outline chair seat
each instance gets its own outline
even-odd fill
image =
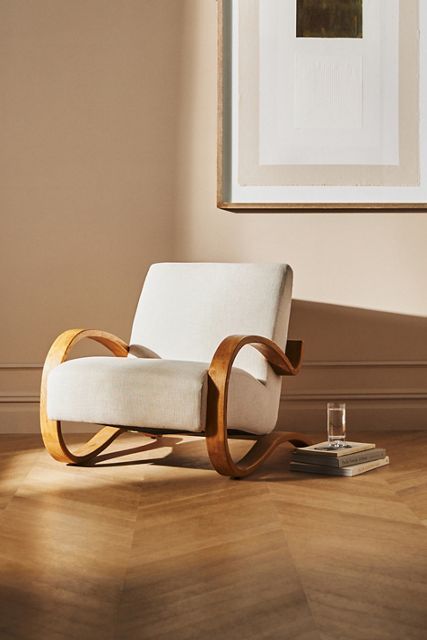
[[[204,431],[206,422],[206,403],[209,364],[205,363],[159,359],[103,357],[87,357],[64,362],[50,372],[48,379],[47,408],[48,417],[53,420],[84,422],[129,427],[144,427],[152,429],[181,430],[193,432]],[[277,420],[278,404],[268,393],[265,385],[247,372],[234,367],[230,379],[228,414],[228,427],[260,435],[271,432]]]

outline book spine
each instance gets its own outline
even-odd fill
[[[366,463],[357,465],[353,467],[344,468],[340,469],[341,474],[347,476],[356,476],[363,473],[389,464],[389,456],[384,457],[384,458]]]
[[[306,447],[297,448],[296,453],[300,453],[304,455],[325,456],[334,458],[344,456],[351,455],[376,448],[374,443],[361,443],[348,441],[345,447],[331,449],[327,442],[324,442]]]
[[[347,466],[356,465],[366,462],[382,459],[386,456],[386,449],[374,449],[370,450],[349,456],[345,456],[341,458],[338,458],[338,466],[343,468]],[[350,462],[347,458],[353,458]]]
[[[335,467],[331,467],[326,465],[320,465],[310,464],[295,462],[290,462],[290,471],[297,471],[318,474],[324,474],[338,476],[343,475],[343,470],[339,468]]]
[[[336,458],[323,456],[306,455],[303,453],[299,453],[293,452],[291,456],[292,461],[297,462],[303,462],[313,464],[325,465],[325,466],[342,468],[348,466],[362,463],[386,457],[386,453],[385,449],[371,449],[365,451]]]
[[[337,468],[339,467],[332,467],[324,465],[320,465],[292,462],[290,464],[290,471],[296,471],[345,477],[350,477],[359,475],[371,470],[377,468],[387,465],[389,461],[388,455],[384,458],[349,467]]]

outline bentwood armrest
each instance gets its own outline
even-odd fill
[[[43,370],[42,377],[40,400],[40,417],[42,438],[49,453],[57,460],[64,462],[84,462],[92,458],[108,446],[124,430],[116,427],[104,427],[99,431],[80,449],[74,453],[69,450],[64,441],[61,430],[61,425],[59,421],[49,419],[47,415],[47,381],[50,371],[65,361],[72,347],[85,338],[98,342],[108,348],[115,356],[124,357],[128,356],[129,347],[123,340],[107,332],[91,329],[71,329],[60,334],[53,343],[46,358]]]
[[[222,340],[213,357],[210,365],[209,374],[215,375],[215,372],[224,372],[224,367],[230,368],[239,351],[246,345],[253,347],[263,355],[272,367],[276,374],[284,376],[293,376],[299,373],[302,363],[303,341],[288,340],[285,352],[273,341],[265,337],[253,335],[231,335]]]
[[[303,342],[299,341],[288,341],[285,353],[274,341],[264,337],[253,335],[231,335],[224,339],[218,347],[212,359],[209,370],[206,436],[209,456],[214,467],[220,474],[236,477],[243,477],[253,472],[272,452],[279,445],[287,441],[297,446],[305,446],[312,443],[305,435],[293,432],[274,432],[260,437],[256,443],[238,463],[234,463],[229,450],[227,432],[227,407],[229,382],[233,363],[238,353],[244,346],[249,345],[258,350],[267,360],[278,375],[296,375],[301,367]]]

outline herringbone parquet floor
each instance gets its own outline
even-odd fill
[[[427,432],[376,435],[377,444],[388,448],[392,466],[353,479],[292,474],[287,470],[288,452],[284,447],[254,476],[242,481],[227,480],[210,470],[202,439],[166,438],[164,448],[140,450],[124,457],[105,458],[92,468],[64,466],[50,459],[36,436],[0,436],[0,559],[1,579],[0,638],[26,640],[267,640],[427,640]],[[117,451],[150,443],[139,434],[126,434],[112,446]],[[353,439],[371,440],[372,434],[352,434]],[[236,452],[247,444],[234,442]]]

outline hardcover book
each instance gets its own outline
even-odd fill
[[[297,448],[294,453],[312,455],[320,455],[336,457],[344,456],[375,448],[375,444],[373,443],[347,442],[345,447],[337,448],[331,448],[328,442],[322,442],[317,444],[308,446],[308,447]]]
[[[389,456],[384,457],[384,458],[356,465],[353,465],[345,467],[330,467],[326,465],[310,464],[299,462],[290,462],[290,468],[293,471],[304,472],[340,476],[355,476],[366,472],[389,464]]]
[[[291,460],[295,462],[303,462],[311,464],[324,465],[334,467],[344,467],[363,463],[384,458],[386,455],[386,450],[382,448],[374,448],[342,456],[326,456],[321,453],[318,455],[314,455],[310,453],[307,455],[304,454],[304,450],[302,449],[291,454]]]

